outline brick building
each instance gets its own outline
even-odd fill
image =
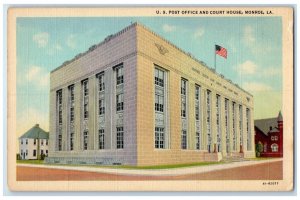
[[[277,118],[272,118],[256,120],[254,121],[255,127],[255,144],[261,143],[263,146],[263,151],[260,155],[260,156],[265,157],[282,157],[283,155],[283,120],[281,112],[280,111]]]
[[[218,161],[227,156],[250,157],[255,157],[253,109],[253,96],[232,82],[208,67],[205,64],[159,36],[141,24],[135,23],[117,33],[109,36],[102,42],[91,47],[88,51],[77,56],[51,72],[50,101],[50,150],[47,162],[63,163],[100,164],[118,164],[142,166],[210,161]]]

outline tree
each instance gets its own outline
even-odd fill
[[[260,157],[260,156],[263,151],[263,144],[259,141],[256,145],[256,157]]]

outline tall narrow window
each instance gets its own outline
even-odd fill
[[[106,90],[105,89],[104,77],[104,73],[102,73],[98,75],[98,86],[99,92]]]
[[[118,85],[123,84],[124,80],[123,73],[123,65],[121,65],[117,67],[116,70],[116,85]]]
[[[69,86],[69,114],[71,124],[73,121],[74,123],[74,99],[75,101],[74,92],[74,85],[70,85],[72,86]]]
[[[163,149],[164,147],[164,128],[160,127],[155,127],[155,148],[159,149]]]
[[[221,137],[222,139],[221,134],[221,114],[220,110],[221,104],[220,106],[221,102],[221,98],[220,95],[216,95],[216,120],[217,136],[217,151],[220,152],[221,150]]]
[[[208,152],[211,152],[211,147],[212,143],[211,145],[212,140],[211,133],[211,91],[209,90],[207,90],[206,95],[207,93],[206,98],[206,109],[207,113],[206,111],[207,116],[206,117],[207,133],[207,145],[208,143],[207,148]]]
[[[155,95],[155,111],[162,112],[164,112],[164,97],[162,95],[156,94]]]
[[[200,137],[200,133],[198,132],[196,132],[196,149],[199,150],[200,150],[200,141],[201,143]]]
[[[229,100],[227,99],[225,99],[225,128],[226,144],[226,152],[229,153],[230,151],[230,145],[229,147],[230,143],[229,130],[229,107],[228,109],[229,105]]]
[[[123,127],[117,127],[117,149],[123,149],[124,147],[124,132]]]
[[[98,114],[100,115],[104,115],[105,113],[105,107],[104,92],[105,88],[104,77],[104,72],[102,72],[99,74],[95,76],[98,78]]]
[[[57,145],[58,151],[61,151],[62,149],[62,90],[58,90],[56,93],[57,112],[57,128],[56,126],[57,134]]]
[[[250,121],[250,110],[248,107],[246,110],[246,123],[247,139],[247,150],[252,150],[251,132]]]
[[[186,99],[187,94],[186,96],[187,92],[187,81],[185,79],[181,79],[181,117],[185,118],[187,113],[187,108],[186,104],[187,98]]]
[[[104,102],[105,104],[104,99],[100,99],[99,102],[99,115],[101,115],[105,114],[105,107]]]
[[[201,149],[201,123],[200,118],[201,112],[200,114],[201,105],[200,107],[201,102],[201,98],[200,94],[201,90],[200,86],[196,85],[195,88],[195,120],[196,138],[195,137],[196,145],[196,149],[199,150]]]
[[[155,68],[155,85],[162,87],[164,87],[164,74],[165,72],[159,69]]]
[[[237,142],[236,137],[236,126],[235,122],[236,124],[235,115],[235,111],[236,107],[235,104],[236,106],[235,102],[232,102],[232,123],[233,139],[233,150],[236,151]]]
[[[71,132],[70,135],[70,149],[71,151],[74,150],[74,133]]]
[[[58,123],[61,124],[62,124],[62,90],[58,90],[57,93],[57,103],[58,119]]]
[[[181,148],[183,149],[187,149],[187,131],[186,130],[182,130],[181,135]]]
[[[88,149],[88,131],[84,131],[83,138],[83,149],[86,150]]]
[[[104,149],[104,129],[100,129],[99,132],[99,149]]]
[[[240,141],[240,145],[243,146],[243,118],[242,105],[239,105],[239,127]]]
[[[117,94],[116,97],[116,102],[117,106],[116,104],[116,110],[119,111],[123,111],[124,101],[123,97],[123,93],[119,94]]]
[[[84,80],[82,83],[83,89],[83,102],[84,106],[83,110],[84,108],[83,112],[84,114],[84,119],[87,119],[88,117],[88,101],[89,93],[88,84],[88,80]]]

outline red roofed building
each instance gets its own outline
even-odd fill
[[[280,111],[277,118],[272,118],[256,120],[254,121],[255,127],[255,143],[256,145],[260,143],[263,145],[263,150],[260,155],[262,157],[282,157],[283,155],[283,120],[281,112]]]

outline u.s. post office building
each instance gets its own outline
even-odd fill
[[[78,55],[52,71],[50,78],[50,143],[49,156],[45,161],[51,163],[63,163],[111,165],[116,164],[141,166],[218,161],[232,157],[250,158],[255,156],[253,109],[253,96],[219,74],[192,56],[156,34],[141,24],[134,23],[117,33],[109,36],[102,42],[89,48],[87,52]]]

